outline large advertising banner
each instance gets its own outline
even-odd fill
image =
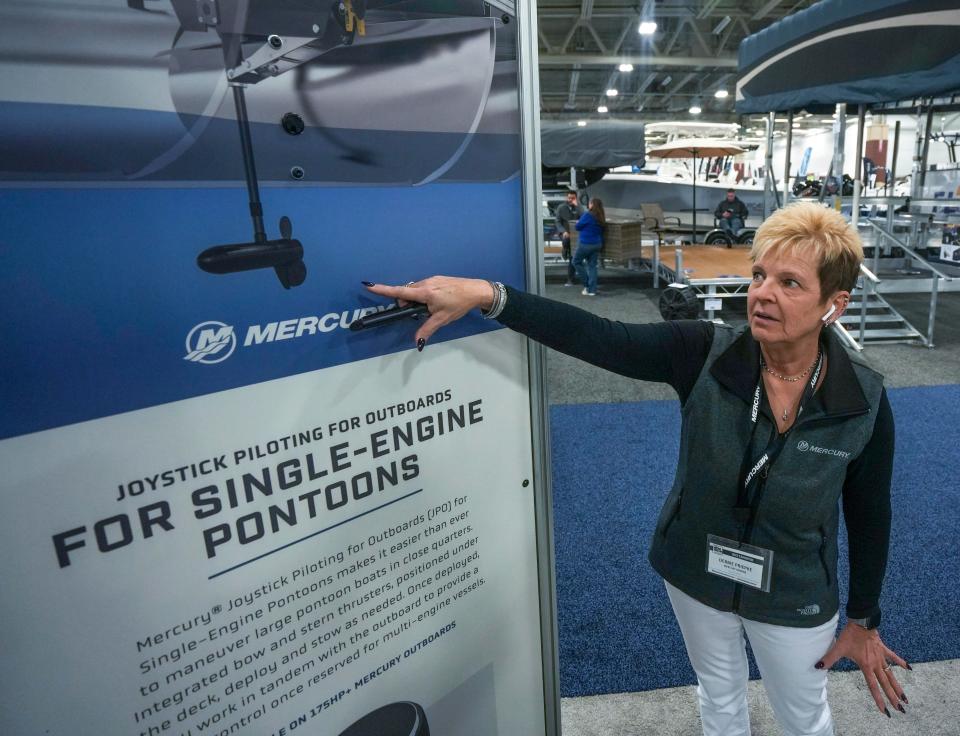
[[[259,0],[84,0],[0,4],[0,256],[3,349],[0,353],[0,553],[5,562],[0,631],[1,734],[316,734],[322,736],[480,736],[544,733],[545,723],[529,374],[525,340],[474,314],[439,333],[421,354],[413,345],[414,320],[354,332],[354,321],[392,306],[362,289],[361,282],[402,283],[442,272],[525,284],[516,20],[483,2]]]

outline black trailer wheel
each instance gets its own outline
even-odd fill
[[[732,244],[730,237],[721,229],[714,229],[707,233],[704,239],[704,243],[707,245],[727,245],[729,248]]]
[[[684,285],[674,284],[664,289],[659,300],[659,310],[664,320],[696,319],[700,310],[698,298],[693,288]]]
[[[741,245],[752,245],[754,241],[754,238],[756,231],[755,229],[745,229],[738,234],[737,243]]]

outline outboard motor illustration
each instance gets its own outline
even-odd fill
[[[215,246],[204,251],[198,257],[198,265],[207,272],[220,274],[272,267],[285,289],[302,284],[306,276],[302,244],[292,238],[292,222],[285,216],[280,219],[280,240],[267,240],[245,96],[245,87],[294,69],[337,45],[350,45],[357,33],[364,36],[366,1],[360,0],[355,9],[352,0],[335,3],[328,14],[318,14],[311,25],[312,36],[288,35],[303,33],[306,27],[305,11],[312,10],[309,3],[272,9],[262,1],[232,3],[220,0],[173,0],[174,8],[181,25],[179,32],[215,30],[221,39],[226,74],[234,102],[254,236],[253,242]],[[287,112],[281,120],[284,131],[291,135],[299,135],[306,127],[298,114]],[[253,39],[257,45],[254,52],[245,57],[244,45]],[[292,167],[290,176],[299,180],[304,175],[302,167]],[[133,0],[139,9],[143,7],[143,0]]]
[[[280,219],[280,240],[267,240],[245,96],[245,87],[290,71],[337,45],[351,45],[356,34],[365,35],[366,2],[361,0],[355,9],[351,0],[334,4],[327,15],[320,14],[311,25],[312,36],[287,36],[305,31],[306,21],[302,13],[310,8],[306,4],[301,8],[285,6],[273,11],[262,2],[231,3],[214,0],[172,0],[181,25],[180,32],[215,29],[220,37],[228,81],[234,102],[254,236],[253,242],[215,246],[204,251],[198,257],[198,265],[207,272],[220,274],[272,267],[285,289],[302,284],[306,277],[302,243],[292,238],[292,222],[285,216]],[[301,135],[305,126],[301,117],[289,111],[280,119],[284,131],[291,135]],[[259,44],[251,55],[245,57],[244,44],[253,38]],[[291,178],[300,179],[304,176],[303,168],[295,166],[291,170]],[[142,0],[136,0],[138,7],[144,6]]]
[[[516,43],[510,16],[480,0],[199,0],[127,0],[126,7],[112,0],[40,1],[0,5],[0,79],[0,181],[68,182],[73,186],[149,186],[159,182],[205,187],[245,179],[253,228],[251,242],[208,246],[196,260],[204,271],[220,274],[273,267],[285,289],[298,285],[307,277],[302,243],[292,238],[289,217],[276,240],[267,236],[260,185],[418,185],[436,181],[506,181],[519,172]]]
[[[480,0],[137,0],[75,0],[36,0],[0,5],[0,182],[70,182],[72,186],[149,186],[158,182],[205,186],[242,181],[247,165],[237,146],[238,129],[248,137],[259,183],[291,187],[361,185],[411,186],[436,181],[501,182],[518,175],[520,161],[515,24],[508,15]],[[241,98],[246,120],[240,120]]]
[[[430,736],[430,731],[428,726],[425,712],[421,706],[412,702],[399,702],[384,706],[366,715],[347,728],[339,736]]]
[[[263,228],[262,215],[253,214],[254,226],[254,242],[223,245],[211,247],[201,253],[197,259],[199,267],[206,272],[217,274],[224,274],[270,267],[274,269],[283,287],[287,289],[302,284],[306,277],[306,267],[303,261],[303,248],[301,242],[292,238],[292,223],[285,215],[279,222],[281,238],[277,240],[267,240]],[[253,200],[250,208],[253,212]]]

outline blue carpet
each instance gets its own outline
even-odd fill
[[[561,405],[551,409],[561,684],[562,696],[638,691],[696,683],[662,583],[646,561],[649,541],[662,503],[672,483],[679,440],[679,404],[673,400],[622,404]],[[882,600],[885,620],[880,632],[888,646],[912,663],[960,657],[960,625],[957,621],[960,596],[960,451],[960,385],[889,389],[898,432],[893,483],[893,524],[890,558]],[[846,539],[841,539],[841,602],[846,601]],[[851,662],[836,667],[852,669]]]

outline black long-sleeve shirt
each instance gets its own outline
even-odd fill
[[[676,390],[682,404],[686,401],[704,366],[713,341],[714,326],[711,322],[689,320],[644,324],[630,324],[604,319],[578,308],[508,288],[507,304],[498,319],[503,324],[551,348],[624,376],[642,380],[668,383]],[[848,467],[842,495],[842,502],[849,543],[850,587],[846,611],[849,618],[867,618],[880,612],[879,600],[887,562],[891,521],[890,494],[894,448],[894,423],[892,411],[884,388],[872,436],[862,453]]]
[[[723,218],[724,212],[730,211],[734,217],[738,217],[744,222],[748,215],[748,210],[746,206],[742,201],[735,197],[732,202],[724,199],[719,203],[715,211],[715,217],[719,219]]]

